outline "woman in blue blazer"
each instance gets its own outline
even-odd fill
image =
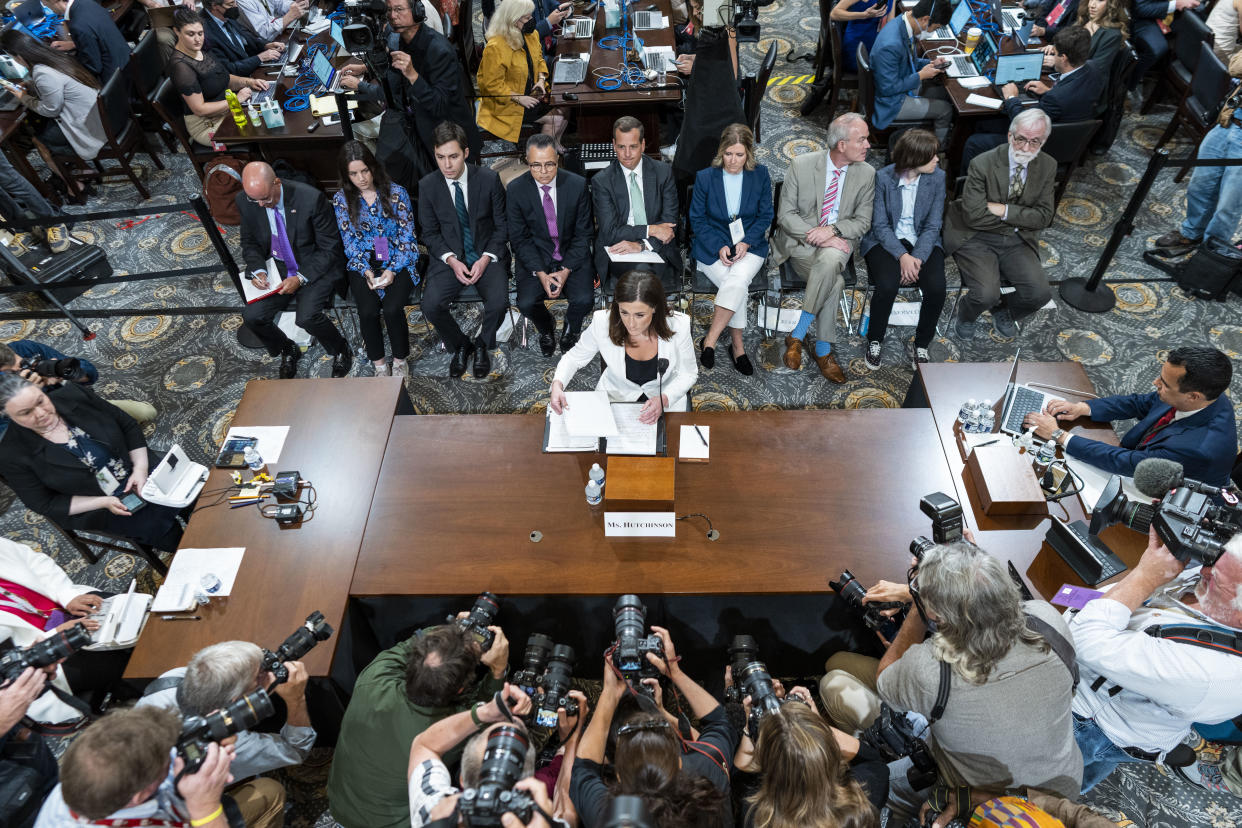
[[[771,180],[766,167],[756,163],[753,133],[744,124],[732,124],[724,129],[712,167],[697,172],[689,217],[693,236],[692,251],[698,267],[718,288],[713,320],[704,338],[700,359],[704,369],[714,367],[716,343],[726,326],[730,328],[732,345],[730,354],[735,368],[744,375],[753,375],[753,367],[744,350],[742,333],[746,325],[746,309],[749,283],[763,265],[768,252],[767,234],[773,219]]]
[[[881,368],[882,344],[891,310],[899,288],[918,283],[922,293],[922,303],[911,356],[912,366],[929,361],[928,348],[946,299],[946,289],[941,231],[945,206],[945,173],[938,168],[938,142],[934,133],[913,128],[901,134],[892,150],[893,163],[877,172],[872,224],[860,245],[874,290],[871,302],[865,362],[869,370]]]

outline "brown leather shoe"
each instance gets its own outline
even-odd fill
[[[783,361],[786,367],[797,372],[801,368],[803,347],[802,342],[787,334],[785,340],[786,348],[783,357]]]
[[[823,357],[815,357],[815,361],[822,375],[827,379],[832,382],[840,384],[846,382],[846,377],[842,369],[836,359],[835,352],[831,352]]]

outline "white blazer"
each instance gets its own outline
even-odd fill
[[[63,570],[47,555],[36,552],[26,545],[0,537],[0,577],[42,594],[63,606],[77,596],[94,591],[93,587],[73,584]],[[0,607],[0,641],[10,637],[15,647],[24,648],[51,634],[31,624],[4,607]],[[29,715],[36,720],[51,723],[67,721],[78,717],[80,713],[59,700],[50,691],[37,698],[28,710]],[[63,670],[59,668],[54,683],[66,692],[71,692]]]
[[[610,309],[596,311],[576,345],[567,353],[563,355],[556,368],[554,378],[567,387],[574,374],[600,353],[607,365],[595,389],[607,391],[612,401],[635,401],[644,394],[653,399],[660,393],[660,377],[641,386],[626,378],[624,346],[614,345],[608,334]],[[669,399],[669,410],[687,410],[687,394],[697,379],[698,371],[690,331],[690,318],[682,312],[672,312],[668,320],[674,336],[671,341],[658,339],[658,358],[667,359],[669,364],[663,378],[663,392]]]

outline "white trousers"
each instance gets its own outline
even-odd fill
[[[698,270],[706,275],[718,288],[714,301],[716,306],[735,312],[727,324],[730,328],[742,329],[746,328],[746,314],[748,295],[748,288],[755,275],[763,265],[765,258],[748,252],[739,262],[731,266],[723,264],[719,259],[708,266],[701,262],[697,263]]]

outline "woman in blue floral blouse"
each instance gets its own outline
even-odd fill
[[[418,257],[413,210],[407,190],[391,181],[368,148],[358,141],[348,141],[342,148],[339,158],[341,188],[332,199],[347,261],[349,284],[356,303],[368,358],[373,362],[376,376],[408,376],[409,335],[405,309],[418,278],[415,266]],[[386,362],[381,313],[392,347],[393,362],[390,370]]]

